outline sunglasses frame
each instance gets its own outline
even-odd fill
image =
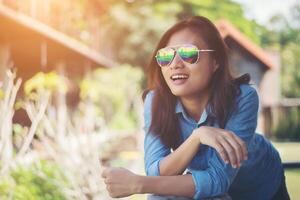
[[[213,52],[216,50],[208,49],[200,49],[196,46],[191,44],[185,44],[181,45],[178,45],[170,47],[165,47],[158,50],[155,56],[157,64],[161,67],[167,67],[171,64],[174,59],[177,53],[179,56],[180,58],[183,62],[190,64],[196,64],[198,62],[200,55],[199,57],[199,52]],[[196,47],[197,49],[197,60],[193,63],[189,63],[183,60],[179,53],[178,52],[178,50],[180,47],[184,47],[185,45],[188,46],[188,45],[192,47]],[[172,60],[166,65],[160,65],[157,59],[158,55],[157,55],[160,50],[166,49],[169,48],[173,49],[175,53],[174,54]]]

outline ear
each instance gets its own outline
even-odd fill
[[[214,60],[213,67],[213,72],[215,72],[219,67],[219,65],[216,60]]]

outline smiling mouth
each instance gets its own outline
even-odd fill
[[[170,79],[174,81],[179,80],[184,80],[188,78],[189,76],[185,74],[175,74],[177,75],[173,75],[169,78],[172,78]]]

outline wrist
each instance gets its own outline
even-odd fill
[[[136,175],[135,180],[134,189],[134,193],[137,194],[141,194],[145,193],[146,184],[145,179],[146,176],[138,175]]]
[[[196,139],[199,143],[200,145],[201,143],[201,136],[204,129],[204,126],[202,126],[194,130],[192,134],[193,134],[194,138],[196,138]]]

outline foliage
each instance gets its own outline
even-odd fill
[[[141,93],[140,85],[144,75],[140,69],[129,65],[122,65],[122,66],[110,69],[106,69],[100,68],[88,75],[80,82],[80,96],[82,100],[90,100],[95,106],[96,113],[99,117],[103,117],[106,124],[111,128],[117,129],[134,130],[138,127],[138,120],[136,104],[139,104],[137,97],[139,97]],[[54,72],[46,73],[40,72],[24,83],[24,87],[26,96],[30,99],[35,100],[38,98],[38,94],[46,90],[50,91],[54,94],[58,92],[63,93],[67,93],[67,85],[68,81],[63,77]]]
[[[141,91],[140,84],[143,77],[143,73],[139,68],[135,68],[128,65],[124,65],[119,67],[110,69],[98,69],[94,71],[91,75],[89,75],[81,82],[80,87],[81,92],[80,95],[82,99],[89,99],[99,107],[98,114],[104,118],[105,122],[110,128],[128,130],[135,130],[138,126],[138,117],[137,106],[140,102],[139,95],[140,97]]]
[[[300,97],[300,72],[299,68],[300,62],[300,4],[298,3],[290,9],[290,16],[286,17],[282,15],[278,14],[274,15],[270,20],[270,28],[263,31],[262,36],[262,45],[265,47],[274,49],[280,51],[281,61],[281,82],[282,92],[283,96],[287,97],[292,98]]]
[[[214,0],[206,0],[202,1],[192,0],[187,0],[181,1],[177,0],[176,3],[181,7],[180,12],[177,12],[176,15],[178,20],[191,16],[196,15],[200,15],[204,16],[208,18],[214,22],[216,22],[221,19],[226,19],[232,23],[237,27],[244,33],[253,41],[257,43],[260,43],[259,35],[256,35],[259,33],[260,29],[259,25],[253,20],[247,19],[244,15],[244,11],[241,5],[235,2],[228,0],[220,0],[222,1]],[[164,1],[165,5],[169,4],[169,1]]]
[[[105,46],[110,46],[114,49],[115,59],[122,63],[130,63],[134,65],[145,67],[148,63],[151,54],[156,44],[159,40],[163,32],[164,32],[177,21],[193,15],[203,15],[215,22],[220,19],[227,19],[236,26],[256,43],[260,43],[259,35],[261,32],[261,28],[255,21],[246,19],[242,7],[237,3],[227,0],[204,0],[200,1],[196,0],[156,1],[151,0],[137,1],[130,3],[120,0],[111,6],[108,12],[110,14],[106,17],[103,17],[101,23],[106,35],[108,39],[106,42]]]
[[[273,132],[276,139],[283,140],[300,141],[300,122],[299,124],[300,118],[300,110],[296,107],[292,107],[287,110],[283,111],[285,110],[280,111],[282,112],[279,119],[279,122],[276,127],[273,128]]]
[[[22,101],[22,106],[32,123],[28,127],[13,123],[13,119],[12,115],[15,111],[16,105],[16,97],[22,81],[18,78],[15,82],[16,74],[7,69],[6,77],[4,80],[3,89],[5,100],[0,100],[0,109],[1,117],[0,123],[1,135],[0,146],[2,150],[0,154],[0,199],[38,199],[43,194],[47,194],[48,190],[54,191],[47,197],[43,196],[43,198],[58,199],[108,199],[107,194],[103,192],[104,184],[101,178],[102,162],[104,159],[105,149],[110,149],[111,140],[117,141],[125,136],[107,129],[101,122],[94,113],[94,105],[86,101],[80,102],[82,110],[77,109],[73,112],[68,112],[66,101],[66,93],[52,91],[49,87],[31,91],[36,94],[34,99],[25,97]],[[39,164],[39,162],[45,159],[54,164],[48,165]],[[59,99],[53,105],[49,100],[51,98]],[[54,169],[58,167],[59,172],[52,173],[52,168]],[[59,169],[63,169],[63,174],[61,177]],[[61,196],[59,191],[63,191],[63,198],[58,197]],[[26,174],[25,179],[22,173]]]
[[[39,72],[36,74],[31,78],[25,82],[24,90],[26,95],[29,95],[34,93],[40,90],[44,90],[57,91],[65,93],[67,90],[66,79],[61,76],[59,76],[56,72],[42,73],[44,72]]]
[[[281,82],[283,95],[287,97],[293,98],[300,97],[300,46],[300,42],[290,41],[282,51],[282,64],[283,62],[282,69],[282,77]]]
[[[67,199],[61,190],[61,184],[66,185],[68,184],[63,174],[62,170],[55,165],[46,161],[42,160],[30,166],[19,166],[11,172],[11,178],[1,179],[0,186],[0,195],[1,199],[5,199],[26,200],[62,200]]]
[[[242,6],[238,3],[231,0],[176,0],[172,1],[164,0],[159,1],[151,0],[109,0],[105,1],[91,0],[67,0],[62,2],[57,0],[41,1],[34,1],[41,9],[48,8],[43,12],[32,12],[34,7],[32,1],[28,0],[21,1],[5,1],[4,3],[12,8],[26,13],[33,16],[55,28],[70,35],[75,38],[87,44],[109,58],[117,61],[120,63],[129,63],[135,66],[146,67],[154,48],[164,31],[177,21],[192,15],[203,15],[215,22],[222,18],[227,19],[237,27],[244,33],[254,42],[266,48],[270,48],[280,52],[282,60],[282,92],[285,97],[299,97],[300,80],[298,67],[300,58],[299,54],[300,50],[299,40],[300,16],[300,6],[298,1],[291,9],[288,18],[278,14],[273,16],[267,26],[257,24],[255,20],[246,19]]]

